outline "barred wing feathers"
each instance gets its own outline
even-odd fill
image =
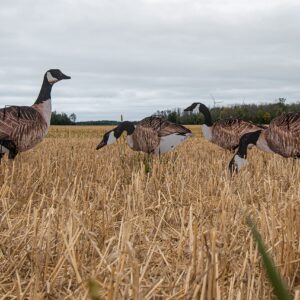
[[[230,119],[226,120],[219,121],[214,123],[212,127],[212,142],[215,143],[221,147],[230,150],[235,149],[239,145],[239,141],[242,136],[246,133],[253,132],[261,129],[260,127],[254,124],[238,119]]]
[[[161,137],[176,133],[180,134],[184,134],[191,133],[191,131],[187,128],[179,124],[176,124],[162,118],[158,117],[147,117],[138,123],[138,127],[139,126],[150,128],[154,131],[157,132],[158,136]]]
[[[48,126],[42,116],[38,111],[31,107],[25,106],[11,106],[9,107],[0,109],[0,140],[11,140],[16,144],[18,151],[25,151],[35,146],[43,137],[47,131]]]
[[[283,115],[276,118],[271,122],[269,127],[266,131],[266,139],[270,148],[275,152],[285,157],[300,157],[300,113],[290,113]]]
[[[168,138],[175,134],[177,136],[184,135],[192,132],[185,127],[181,125],[175,124],[159,117],[151,116],[153,117],[148,117],[140,121],[136,127],[133,136],[134,146],[139,150],[149,153],[160,150],[161,150],[161,154],[171,149],[184,140],[183,137],[179,138],[173,138],[170,140]]]
[[[137,151],[142,151],[147,153],[151,153],[158,147],[160,140],[156,131],[149,127],[139,126],[137,126],[134,132],[132,137],[133,143],[133,149]]]

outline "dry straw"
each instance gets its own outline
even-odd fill
[[[300,170],[298,161],[284,159],[274,155],[263,154],[255,149],[250,151],[248,167],[232,180],[225,171],[231,154],[202,139],[198,127],[192,128],[196,135],[171,153],[152,160],[151,171],[145,174],[144,155],[133,151],[124,146],[124,140],[96,152],[95,147],[106,128],[94,127],[52,127],[46,140],[31,151],[21,154],[13,163],[4,159],[0,169],[0,299],[227,299],[273,299],[272,288],[268,281],[257,246],[244,219],[244,211],[249,212],[255,220],[266,245],[267,251],[272,257],[292,296],[299,300],[300,274]]]

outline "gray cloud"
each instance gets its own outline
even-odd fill
[[[71,81],[58,83],[53,90],[53,109],[69,113],[75,112],[80,120],[91,119],[118,119],[121,113],[127,119],[139,119],[161,109],[184,107],[192,101],[200,99],[208,104],[212,104],[211,95],[227,104],[242,102],[272,101],[279,97],[287,97],[290,102],[300,100],[300,90],[299,86],[300,72],[300,21],[299,17],[300,5],[297,1],[260,1],[230,0],[226,1],[168,0],[163,1],[153,0],[59,0],[50,1],[16,0],[1,4],[0,21],[0,105],[11,104],[25,105],[33,103],[38,93],[44,72],[50,68],[58,68],[73,77]]]

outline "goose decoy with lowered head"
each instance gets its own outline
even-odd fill
[[[127,134],[127,142],[130,148],[136,151],[141,151],[146,153],[161,154],[174,149],[178,145],[180,144],[192,135],[189,129],[181,125],[173,123],[161,118],[162,117],[151,116],[142,120],[135,125],[131,122],[127,121],[121,123],[115,128],[105,133],[101,142],[96,147],[97,150],[105,146],[114,143],[125,131]]]
[[[243,135],[240,140],[238,149],[229,164],[230,173],[237,172],[247,164],[247,146],[252,144],[262,151],[272,153],[276,153],[284,157],[300,158],[300,113],[289,113],[277,117],[272,120],[269,126],[265,129],[260,130]]]
[[[41,89],[37,99],[32,106],[11,106],[0,109],[0,161],[5,153],[8,153],[10,159],[14,159],[18,152],[26,151],[32,148],[40,142],[41,142],[44,137],[47,133],[50,125],[51,113],[51,94],[52,86],[58,81],[71,78],[57,69],[51,69],[45,73]]]
[[[184,111],[197,112],[203,113],[204,117],[204,123],[202,126],[202,131],[205,138],[209,141],[227,150],[233,150],[237,148],[239,144],[240,139],[245,133],[252,132],[262,129],[263,126],[256,125],[250,122],[247,122],[240,119],[226,119],[217,121],[213,123],[210,111],[204,104],[197,102],[199,103],[194,103],[185,109]]]

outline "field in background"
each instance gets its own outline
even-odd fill
[[[245,212],[250,213],[256,222],[270,253],[293,294],[300,288],[300,161],[287,160],[275,155],[263,154],[255,149],[250,151],[248,168],[231,180],[226,170],[231,154],[202,139],[198,126],[192,126],[195,136],[169,154],[154,159],[151,174],[145,174],[144,155],[130,150],[123,141],[96,151],[95,147],[107,127],[52,127],[46,139],[33,150],[19,155],[13,163],[5,159],[0,168],[0,299],[88,299],[87,281],[91,278],[95,280],[100,296],[107,299],[272,299],[272,290],[267,280],[257,248],[245,223]]]

